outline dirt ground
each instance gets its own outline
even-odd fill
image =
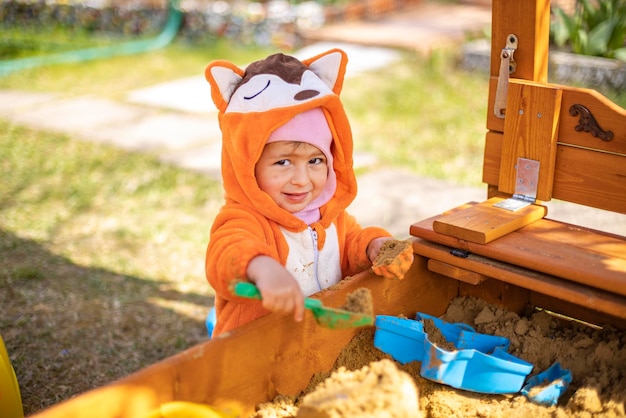
[[[472,325],[477,332],[507,337],[511,343],[509,353],[533,364],[534,368],[529,377],[545,370],[556,361],[572,372],[572,382],[555,407],[548,407],[534,404],[521,394],[503,395],[481,394],[455,389],[420,377],[420,362],[401,365],[373,346],[374,329],[361,330],[342,352],[331,371],[314,376],[306,390],[298,397],[278,397],[272,402],[259,405],[254,418],[287,418],[291,417],[344,418],[357,416],[366,418],[407,417],[451,418],[458,417],[520,417],[557,418],[626,417],[626,334],[607,325],[601,329],[561,319],[542,311],[535,311],[526,318],[474,298],[458,298],[453,300],[442,319],[451,322],[462,322]]]

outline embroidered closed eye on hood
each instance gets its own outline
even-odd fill
[[[227,61],[222,60],[214,61],[206,68],[205,75],[211,86],[212,98],[219,111],[219,120],[222,133],[222,176],[227,201],[235,202],[250,208],[289,230],[298,231],[308,227],[305,222],[277,205],[270,196],[260,189],[255,178],[255,166],[261,155],[264,147],[274,132],[298,115],[316,108],[321,109],[332,135],[331,151],[332,155],[332,168],[336,182],[334,196],[322,206],[320,224],[326,228],[355,198],[357,190],[352,158],[353,147],[351,129],[339,96],[343,83],[347,62],[347,55],[339,49],[334,49],[302,61],[284,54],[275,54],[249,65],[245,70]]]

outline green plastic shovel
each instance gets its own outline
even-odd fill
[[[325,307],[320,300],[311,298],[305,298],[305,308],[311,311],[317,323],[322,326],[331,329],[339,329],[354,328],[371,325],[375,322],[372,316],[340,309]],[[247,282],[238,282],[234,288],[234,292],[237,296],[261,300],[261,295],[258,289],[254,284]]]

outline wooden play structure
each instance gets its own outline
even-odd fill
[[[546,219],[546,209],[540,204],[553,198],[620,213],[626,214],[626,112],[593,90],[546,84],[549,19],[549,1],[525,1],[515,2],[493,1],[493,10],[489,101],[483,170],[483,180],[488,186],[488,201],[453,209],[447,214],[419,222],[411,226],[416,254],[428,258],[428,269],[468,284],[461,287],[488,300],[519,308],[528,303],[593,323],[610,322],[623,328],[626,323],[626,238]],[[513,211],[501,209],[504,198],[512,205],[529,205]]]
[[[375,314],[414,316],[419,311],[434,315],[443,315],[451,299],[461,295],[475,296],[520,313],[530,305],[596,324],[609,323],[626,330],[626,238],[548,219],[542,202],[557,199],[626,214],[626,111],[592,90],[547,84],[550,0],[493,0],[491,74],[483,179],[488,186],[485,202],[469,202],[431,219],[417,220],[410,228],[415,260],[404,280],[388,281],[367,271],[345,280],[336,288],[316,294],[327,306],[341,306],[348,294],[363,286],[372,290]],[[142,418],[162,404],[173,401],[187,401],[240,410],[246,417],[258,403],[270,400],[277,394],[299,394],[315,373],[328,370],[357,330],[329,330],[318,326],[309,314],[301,324],[294,323],[291,317],[271,314],[231,333],[196,346],[113,383],[81,395],[33,415],[38,418]]]

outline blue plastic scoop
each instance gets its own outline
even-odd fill
[[[552,406],[557,404],[559,398],[567,389],[572,380],[572,374],[570,370],[566,369],[562,369],[559,362],[556,362],[543,372],[529,378],[526,384],[521,391],[528,399],[535,403],[543,405]]]
[[[450,324],[438,318],[419,312],[416,320],[377,315],[374,342],[375,347],[403,363],[414,361],[421,362],[420,375],[425,378],[457,388],[481,393],[496,394],[517,393],[534,366],[506,352],[510,343],[507,338],[477,333],[467,324]],[[448,350],[440,347],[430,340],[424,325],[424,320],[432,320],[447,341],[454,344],[454,349]]]

